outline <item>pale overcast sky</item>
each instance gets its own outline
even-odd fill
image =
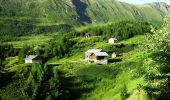
[[[120,1],[134,4],[141,4],[155,2],[164,2],[170,5],[170,0],[118,0]]]

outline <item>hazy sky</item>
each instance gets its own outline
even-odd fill
[[[118,0],[120,1],[134,4],[141,4],[155,2],[164,2],[170,5],[170,0]]]

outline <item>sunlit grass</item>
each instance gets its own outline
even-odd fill
[[[11,44],[16,48],[20,48],[24,46],[25,44],[30,45],[36,46],[37,45],[47,44],[47,40],[48,41],[52,38],[50,36],[36,35],[32,36],[29,36],[21,37],[21,40],[23,37],[23,40],[19,41],[6,42],[9,44]]]

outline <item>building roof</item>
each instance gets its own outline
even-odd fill
[[[108,56],[108,54],[107,53],[102,51],[102,49],[91,49],[87,51],[86,50],[86,55],[91,55],[93,53],[97,56]]]
[[[91,35],[91,33],[87,33],[84,35]]]
[[[101,49],[89,49],[91,50],[86,51],[86,53],[90,53],[101,52],[103,50]]]
[[[28,60],[32,60],[36,58],[38,56],[36,55],[28,55],[28,57],[27,55],[25,59]]]
[[[109,55],[105,52],[95,52],[94,54],[97,56],[107,56]]]
[[[115,40],[119,40],[115,38],[111,38],[108,40],[112,40],[110,39]]]

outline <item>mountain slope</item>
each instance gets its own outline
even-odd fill
[[[148,4],[137,6],[139,5],[133,5],[113,0],[96,0],[94,1],[90,0],[86,0],[86,3],[89,5],[87,9],[87,13],[93,21],[99,22],[103,21],[102,22],[114,21],[113,22],[117,21],[126,20],[140,20],[144,21],[155,22],[157,23],[162,22],[162,17],[168,13],[164,13],[164,11],[158,9],[152,5],[148,5]],[[170,7],[166,5],[161,5],[169,8],[170,8]],[[170,12],[170,11],[166,11],[166,12]]]
[[[4,0],[6,1],[1,0],[0,3],[0,16],[3,17],[26,17],[36,19],[42,22],[48,23],[63,23],[67,22],[68,19],[70,23],[72,20],[75,21],[74,18],[75,20],[74,16],[76,16],[76,13],[72,6],[73,6],[71,2],[70,4],[70,0],[35,0]]]
[[[14,26],[15,29],[15,25],[11,24],[14,21],[18,21],[22,26],[26,26],[23,23],[29,24],[33,29],[38,26],[43,24],[43,27],[54,27],[52,26],[57,25],[64,24],[74,26],[78,26],[82,24],[87,24],[85,23],[94,24],[112,22],[118,22],[124,20],[134,20],[146,21],[156,23],[161,23],[164,16],[165,16],[169,15],[170,11],[170,6],[164,3],[156,3],[141,5],[134,5],[121,2],[120,2],[116,0],[0,0],[0,22],[1,30],[6,29],[13,29],[8,27]],[[5,34],[8,32],[0,31],[0,34]],[[26,32],[28,33],[35,32],[34,30],[30,31],[32,32]],[[5,22],[10,22],[8,23]]]
[[[3,17],[7,16],[8,17],[27,17],[36,18],[45,23],[49,22],[50,23],[69,23],[71,24],[81,22],[85,22],[89,23],[96,22],[106,22],[111,21],[116,22],[114,21],[129,20],[139,20],[156,21],[161,21],[162,16],[166,15],[170,13],[170,6],[164,3],[157,3],[147,4],[139,6],[124,3],[114,0],[40,0],[10,0],[4,0],[6,1],[1,0],[0,3],[0,16]],[[148,20],[148,16],[150,19]],[[152,12],[152,14],[149,13]],[[153,17],[158,17],[156,18]]]
[[[170,12],[169,14],[170,10],[170,5],[165,4],[167,3],[161,2],[159,3],[157,2],[153,3],[148,4],[150,5],[154,8],[161,12],[165,15],[170,15]]]

